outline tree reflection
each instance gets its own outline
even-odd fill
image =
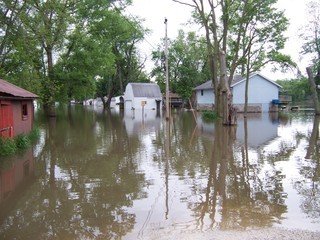
[[[262,173],[263,165],[258,164],[249,154],[247,140],[248,134],[247,121],[246,118],[244,122],[245,136],[245,140],[244,145],[240,146],[236,144],[236,127],[223,127],[220,123],[216,123],[214,127],[214,136],[210,160],[207,185],[203,188],[203,186],[199,185],[194,186],[194,195],[202,194],[199,200],[189,204],[195,214],[199,228],[206,227],[210,228],[217,227],[224,230],[231,229],[244,229],[256,227],[267,227],[281,220],[281,216],[286,210],[284,203],[286,195],[283,191],[282,183],[283,175],[274,168]],[[206,226],[207,219],[210,219],[210,224]]]
[[[81,112],[73,111],[72,122],[63,117],[55,119],[45,133],[45,143],[38,159],[39,165],[43,167],[40,176],[40,181],[33,186],[32,195],[22,200],[15,212],[11,214],[3,225],[1,235],[5,238],[11,238],[17,234],[26,238],[39,239],[57,238],[62,239],[93,239],[98,238],[109,239],[120,238],[132,230],[135,223],[135,214],[129,212],[125,209],[133,205],[133,200],[146,196],[142,190],[146,184],[143,173],[137,171],[138,164],[131,154],[127,155],[126,152],[135,152],[132,148],[136,143],[136,139],[129,139],[125,132],[122,121],[109,114],[95,115],[89,111]]]
[[[295,188],[302,197],[303,198],[301,206],[302,211],[306,213],[309,217],[314,218],[320,218],[320,169],[319,146],[319,124],[320,118],[319,116],[315,116],[313,121],[313,125],[311,133],[307,138],[309,144],[307,148],[306,159],[300,168],[300,173],[302,176],[302,180],[295,182]]]

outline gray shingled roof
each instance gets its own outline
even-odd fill
[[[194,90],[200,90],[213,89],[212,79],[194,88]],[[246,78],[245,76],[238,75],[234,76],[231,86],[232,87],[240,83],[241,82],[246,80]],[[252,73],[251,75],[250,73],[250,78],[254,76],[255,75],[259,75],[263,78],[279,87],[282,87],[273,81],[263,76],[259,73]]]
[[[135,97],[140,97],[157,98],[162,98],[162,95],[160,89],[158,85],[154,83],[129,83],[131,84],[134,96]]]
[[[26,90],[8,82],[0,79],[0,95],[2,95],[2,97],[5,93],[5,96],[10,97],[29,98],[30,99],[38,98],[38,96]]]

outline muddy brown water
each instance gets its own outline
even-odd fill
[[[178,236],[193,239],[231,239],[233,235],[245,240],[256,231],[257,239],[270,231],[278,235],[296,236],[295,231],[311,233],[315,240],[320,236],[320,210],[319,119],[311,112],[250,114],[246,119],[239,115],[237,127],[224,127],[219,123],[210,123],[202,121],[200,112],[196,123],[191,112],[174,111],[168,121],[157,111],[113,111],[109,113],[90,107],[74,106],[70,109],[61,107],[56,118],[46,118],[40,110],[36,112],[36,123],[40,130],[40,140],[32,147],[12,157],[0,159],[0,239],[174,239]]]

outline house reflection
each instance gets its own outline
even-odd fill
[[[14,206],[17,199],[26,191],[27,187],[33,183],[35,179],[35,163],[33,155],[33,149],[29,147],[23,155],[15,156],[8,159],[2,160],[0,168],[0,223]]]
[[[124,122],[127,132],[128,136],[143,134],[147,132],[156,132],[161,126],[161,121],[162,121],[160,112],[155,110],[130,110],[126,109],[124,112]]]
[[[278,128],[279,122],[278,117],[278,113],[253,113],[247,115],[246,122],[247,122],[245,125],[245,119],[242,114],[238,114],[237,118],[236,135],[236,139],[240,144],[244,144],[247,140],[248,147],[255,148],[262,146],[267,144],[278,137]],[[207,123],[199,119],[198,123],[198,127],[203,135],[213,136],[215,129],[215,125],[212,123]]]
[[[248,147],[255,148],[262,146],[267,144],[278,137],[278,127],[279,123],[278,118],[278,113],[261,113],[259,114],[248,114],[247,119],[247,124],[245,124],[245,119],[243,115],[238,115],[237,134],[236,132],[237,141],[243,144],[247,141]]]

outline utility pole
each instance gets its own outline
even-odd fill
[[[169,120],[170,115],[169,98],[169,84],[168,67],[168,51],[167,34],[167,19],[166,17],[164,22],[165,26],[165,62],[166,80],[166,120]]]

